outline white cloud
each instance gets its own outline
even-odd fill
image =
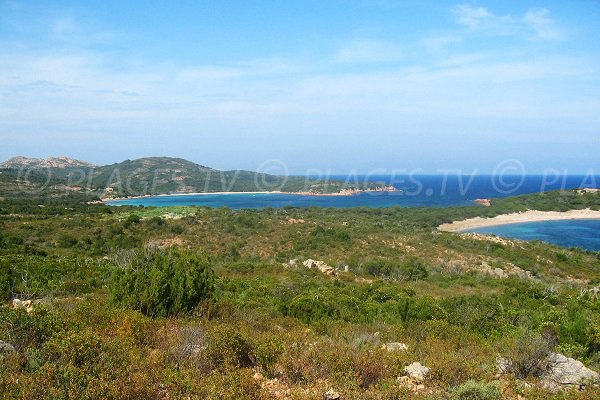
[[[565,36],[565,32],[558,28],[557,28],[555,23],[550,17],[550,12],[546,9],[535,9],[527,11],[522,20],[534,31],[535,35],[532,39],[539,40],[562,40]]]
[[[485,28],[494,23],[497,17],[490,12],[487,8],[481,7],[473,7],[469,5],[463,4],[455,7],[454,12],[457,18],[457,22],[465,26],[470,29],[475,30]]]
[[[397,43],[371,39],[356,40],[329,54],[305,55],[301,60],[277,56],[238,60],[220,65],[134,58],[133,54],[118,58],[91,45],[46,48],[0,45],[0,138],[6,141],[16,135],[39,135],[38,143],[53,145],[55,135],[63,135],[65,142],[88,139],[110,154],[114,145],[102,138],[105,132],[129,143],[142,143],[164,150],[164,143],[147,137],[164,133],[186,137],[181,142],[184,148],[218,148],[228,142],[234,147],[253,135],[276,138],[273,142],[291,148],[289,141],[308,142],[305,135],[326,133],[335,139],[350,137],[356,143],[366,136],[380,142],[390,137],[426,134],[443,144],[452,141],[452,132],[468,132],[475,137],[500,138],[516,129],[528,137],[559,131],[560,123],[571,131],[586,132],[600,129],[600,107],[597,82],[600,71],[590,56],[561,57],[559,53],[540,55],[525,52],[517,45],[506,51],[495,48],[470,49],[461,45],[472,37],[467,32],[501,35],[518,34],[532,40],[556,40],[562,37],[546,10],[531,10],[519,17],[495,15],[487,9],[465,6],[457,9],[457,20],[465,29],[442,32],[414,43]],[[257,151],[272,151],[272,147],[265,146]],[[215,141],[211,147],[202,139]],[[423,46],[433,53],[424,55]],[[135,147],[125,145],[119,147],[129,150]]]
[[[561,40],[566,37],[566,33],[556,25],[555,21],[551,18],[549,10],[545,9],[530,9],[525,14],[518,16],[508,15],[499,15],[495,14],[485,7],[476,7],[466,4],[462,4],[454,7],[453,12],[456,18],[456,22],[472,32],[485,33],[491,35],[503,36],[518,35],[524,36],[531,40],[542,41],[552,41]]]

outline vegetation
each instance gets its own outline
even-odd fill
[[[142,251],[131,251],[123,252],[118,255],[118,267],[114,270],[110,287],[113,297],[116,302],[137,310],[148,316],[155,317],[166,317],[190,312],[203,301],[210,299],[214,291],[214,276],[207,259],[194,254],[174,249],[168,250],[146,249]]]
[[[345,189],[371,189],[382,187],[383,184],[375,182],[353,183],[332,179],[310,179],[303,177],[283,176],[239,170],[221,171],[199,165],[183,159],[164,157],[149,157],[98,167],[89,165],[78,167],[45,168],[25,165],[21,168],[11,163],[0,167],[0,192],[5,196],[57,195],[71,192],[92,197],[97,196],[136,196],[158,194],[188,192],[214,192],[277,191],[291,192],[308,191],[318,193],[333,193]],[[105,193],[105,188],[110,188],[111,192]]]
[[[549,351],[558,351],[596,369],[600,367],[600,306],[594,288],[600,284],[600,254],[535,242],[498,242],[436,231],[436,225],[456,219],[493,215],[528,208],[545,209],[599,207],[600,195],[559,192],[494,200],[492,207],[456,207],[440,209],[298,209],[232,210],[191,207],[164,208],[118,207],[87,203],[87,196],[10,198],[0,201],[0,340],[13,345],[15,352],[0,353],[0,397],[11,399],[150,399],[179,398],[218,399],[267,399],[279,395],[297,399],[319,399],[331,387],[346,399],[518,399],[582,399],[599,397],[598,387],[554,393],[538,384]],[[402,385],[397,379],[415,360],[430,368],[421,390]],[[335,269],[330,275],[301,265],[307,259],[322,260]],[[513,369],[498,378],[496,358],[500,353]],[[409,346],[405,351],[386,351],[382,345],[397,341]],[[32,309],[11,307],[13,299],[33,300]],[[507,279],[489,273],[490,267],[507,271]]]

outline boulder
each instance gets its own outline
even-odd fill
[[[425,386],[415,379],[406,376],[396,378],[398,383],[401,388],[405,388],[411,391],[416,392],[422,391],[425,390]]]
[[[424,366],[419,362],[414,362],[404,368],[405,373],[411,378],[419,382],[424,380],[430,370],[428,367]]]
[[[317,269],[322,273],[329,275],[335,275],[336,273],[335,269],[332,267],[328,265],[323,261],[319,261],[311,259],[306,259],[303,263],[304,266],[309,269],[313,269],[313,268]]]
[[[498,374],[504,374],[508,373],[510,369],[510,365],[509,361],[505,358],[497,355],[496,360],[496,367]]]
[[[600,374],[584,366],[584,364],[577,360],[565,356],[559,353],[551,353],[548,358],[548,371],[543,375],[542,380],[546,386],[555,386],[572,385],[581,386],[587,383],[596,383],[600,381]]]
[[[408,349],[408,345],[407,345],[403,343],[395,342],[391,342],[389,343],[383,344],[381,348],[390,352],[406,351]]]
[[[0,340],[0,354],[13,353],[16,351],[13,345],[4,341]]]
[[[339,400],[341,399],[341,395],[332,389],[331,389],[324,393],[323,396],[323,400]]]
[[[25,309],[28,313],[32,311],[33,309],[32,302],[31,300],[27,300],[13,299],[12,304],[13,308],[20,308]]]
[[[298,263],[298,259],[291,259],[286,263],[282,263],[283,267],[285,268],[292,267],[296,267]]]

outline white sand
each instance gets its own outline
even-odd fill
[[[455,221],[451,223],[443,224],[438,227],[439,230],[449,232],[460,232],[477,228],[519,223],[547,221],[569,220],[600,219],[600,211],[596,211],[589,209],[571,210],[565,212],[549,211],[541,211],[531,210],[524,212],[499,215],[492,218],[486,218],[478,217],[460,221]]]
[[[228,192],[197,192],[164,194],[150,195],[145,195],[125,197],[109,198],[103,198],[100,200],[104,202],[111,201],[127,200],[134,199],[138,199],[152,197],[179,196],[185,196],[208,195],[217,195],[240,194],[295,194],[293,193],[284,192],[278,191],[266,191],[244,192],[238,192],[230,191]]]

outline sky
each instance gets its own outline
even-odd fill
[[[0,160],[16,155],[43,157],[65,155],[102,165],[145,156],[175,156],[220,169],[245,169],[279,173],[367,173],[405,170],[432,173],[450,169],[470,173],[490,173],[507,166],[535,174],[549,170],[583,174],[600,167],[600,1],[413,1],[409,0],[197,1],[12,1],[0,0]]]

